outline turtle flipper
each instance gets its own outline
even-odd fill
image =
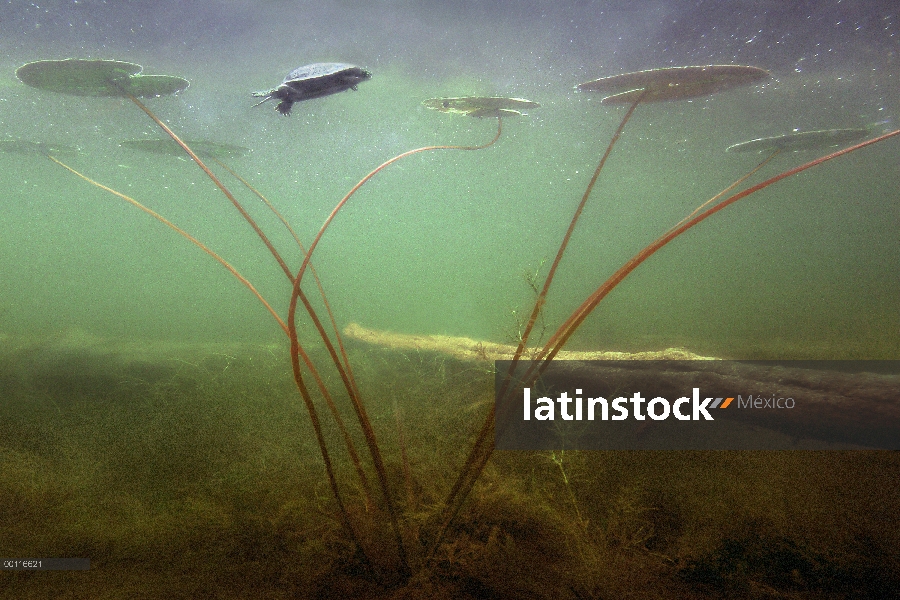
[[[290,116],[291,111],[293,103],[293,101],[283,100],[275,106],[275,110],[279,112],[282,116]]]

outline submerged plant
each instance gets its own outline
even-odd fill
[[[497,395],[498,404],[507,401],[517,363],[524,353],[532,329],[542,311],[549,289],[580,215],[613,148],[638,105],[643,102],[675,100],[696,97],[755,82],[769,76],[765,71],[752,67],[726,66],[709,66],[651,70],[602,79],[579,85],[578,89],[584,91],[614,92],[620,89],[628,90],[602,99],[605,104],[630,104],[590,180],[565,234],[555,259],[550,268],[506,375],[498,384]],[[735,202],[786,178],[833,159],[900,134],[899,129],[806,163],[775,176],[722,200],[724,196],[762,168],[780,152],[781,146],[745,175],[706,202],[624,264],[592,293],[553,334],[541,350],[530,356],[531,362],[521,379],[525,387],[532,385],[578,328],[604,298],[630,273],[662,247],[697,224]],[[493,452],[493,436],[496,404],[489,412],[461,471],[447,498],[442,524],[437,538],[438,544],[481,474]]]
[[[192,159],[230,201],[264,244],[292,284],[287,320],[283,320],[250,282],[227,262],[187,232],[137,201],[84,175],[61,161],[50,152],[40,151],[50,160],[87,182],[122,199],[148,214],[183,236],[219,262],[260,300],[289,338],[291,363],[295,382],[308,412],[325,467],[328,481],[345,532],[358,549],[363,562],[374,577],[387,583],[395,579],[374,562],[361,541],[340,487],[319,414],[304,378],[301,361],[312,376],[342,434],[343,440],[367,499],[366,506],[374,505],[369,483],[354,443],[317,368],[299,342],[296,313],[298,302],[302,303],[326,346],[352,405],[358,423],[362,431],[394,537],[396,552],[395,570],[401,581],[407,581],[411,572],[398,514],[378,440],[362,400],[337,326],[320,284],[319,290],[332,323],[337,349],[300,286],[318,242],[339,211],[364,184],[386,167],[403,158],[421,152],[446,149],[463,150],[479,150],[493,145],[502,134],[502,117],[521,114],[492,104],[490,114],[482,110],[469,116],[497,118],[497,131],[492,140],[481,146],[427,146],[403,153],[385,162],[367,175],[341,200],[329,216],[308,249],[304,248],[290,227],[264,196],[217,158],[225,146],[204,144],[197,146],[214,160],[260,197],[290,231],[297,243],[303,256],[302,265],[295,276],[270,240],[233,194],[194,151],[149,109],[138,97],[167,95],[186,89],[187,81],[173,76],[143,76],[139,65],[119,61],[70,59],[61,61],[39,61],[27,64],[17,70],[17,75],[26,85],[59,93],[87,96],[117,96],[127,98],[139,108]],[[154,141],[150,150],[168,152],[167,145]],[[514,99],[516,105],[538,106],[527,101]],[[492,98],[494,104],[504,99]],[[477,104],[482,99],[472,98]]]
[[[487,97],[442,98],[427,100],[424,106],[446,113],[497,119],[497,134],[486,144],[471,146],[440,145],[417,148],[389,159],[361,179],[337,204],[307,248],[264,196],[215,156],[210,157],[266,203],[293,235],[302,258],[299,269],[293,270],[247,211],[188,143],[183,141],[138,98],[180,91],[188,83],[180,78],[140,75],[140,66],[114,61],[69,61],[32,62],[19,69],[19,76],[26,84],[55,92],[89,96],[120,96],[134,102],[216,185],[255,231],[292,286],[285,319],[244,276],[193,236],[139,202],[86,176],[61,161],[55,152],[41,147],[38,152],[83,180],[135,206],[186,238],[220,263],[261,301],[288,337],[292,376],[305,406],[325,468],[327,482],[341,528],[355,549],[354,566],[364,577],[387,587],[422,581],[447,562],[473,570],[484,557],[515,555],[514,543],[495,527],[472,527],[454,537],[449,531],[474,486],[483,476],[493,452],[494,408],[490,409],[447,496],[428,505],[417,483],[402,412],[395,404],[393,414],[400,461],[398,478],[391,469],[360,393],[347,351],[321,285],[316,282],[333,331],[328,331],[301,286],[307,270],[313,273],[311,259],[328,227],[358,190],[386,167],[413,154],[435,150],[480,150],[492,146],[501,137],[504,117],[520,116],[519,110],[538,106],[528,100]],[[611,93],[602,103],[629,105],[589,182],[541,287],[537,280],[542,265],[525,277],[536,298],[530,317],[522,320],[512,367],[501,384],[498,397],[503,397],[516,363],[524,354],[536,324],[541,324],[549,289],[579,218],[609,156],[636,109],[642,103],[699,97],[761,80],[769,74],[753,67],[713,66],[645,71],[581,84],[580,90]],[[534,354],[525,380],[535,379],[597,306],[625,277],[666,244],[724,208],[776,182],[833,159],[900,134],[896,130],[801,165],[722,199],[776,156],[781,147],[742,178],[705,203],[633,257],[593,292]],[[323,342],[340,380],[367,449],[365,462],[324,378],[299,340],[297,306],[302,306]],[[355,472],[362,508],[354,505],[346,483],[341,482],[319,409],[310,390],[318,390],[326,403]],[[567,455],[553,453],[549,458],[561,477],[582,534],[592,520],[583,511],[570,480]],[[496,490],[495,504],[525,503],[512,487]],[[623,536],[631,546],[646,544],[649,533],[639,528]],[[547,525],[541,531],[559,537],[564,528]],[[541,534],[532,533],[528,541],[541,550]],[[374,486],[369,480],[369,469],[374,470]],[[306,377],[313,377],[315,388],[308,385]],[[402,481],[403,493],[399,493],[397,481]]]

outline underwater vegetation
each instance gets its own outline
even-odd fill
[[[188,82],[173,76],[146,75],[133,63],[71,59],[29,63],[17,71],[24,84],[55,93],[126,98],[151,119],[213,181],[265,245],[292,289],[286,302],[270,302],[226,260],[162,215],[64,163],[50,147],[28,147],[83,180],[146,212],[214,258],[263,303],[289,342],[277,347],[170,347],[139,351],[86,339],[8,340],[0,360],[2,484],[0,552],[8,556],[88,556],[92,561],[89,573],[4,572],[0,590],[21,598],[93,596],[382,598],[881,597],[900,586],[900,554],[896,528],[887,527],[900,505],[896,482],[900,464],[891,452],[494,453],[494,376],[489,361],[464,362],[435,351],[384,350],[344,339],[311,262],[327,229],[356,191],[387,167],[415,153],[440,150],[481,151],[502,137],[504,120],[539,105],[525,99],[469,96],[426,100],[424,106],[445,113],[497,120],[496,136],[479,146],[426,146],[400,154],[372,170],[341,199],[307,247],[276,212],[296,241],[295,269],[200,155],[204,154],[272,207],[251,185],[219,160],[241,149],[185,143],[141,100],[184,90]],[[672,240],[743,198],[787,178],[900,134],[897,130],[842,148],[735,192],[785,148],[823,142],[821,136],[777,142],[756,167],[647,245],[590,294],[541,344],[529,343],[572,235],[611,152],[642,104],[696,98],[764,80],[769,73],[754,67],[714,65],[643,71],[581,84],[581,91],[610,94],[601,102],[628,106],[579,203],[542,285],[534,281],[535,305],[520,329],[511,367],[497,394],[504,397],[519,359],[534,360],[524,379],[533,383],[603,299],[634,270]],[[300,68],[291,73],[305,82],[318,71]],[[173,146],[159,141],[146,149],[164,153]]]
[[[75,335],[20,344],[0,355],[0,462],[0,545],[5,556],[90,556],[88,572],[3,572],[0,595],[21,598],[211,597],[404,598],[889,598],[900,583],[900,534],[891,525],[900,506],[900,464],[892,452],[498,452],[492,457],[434,558],[427,578],[419,574],[399,588],[383,585],[366,570],[335,514],[311,427],[295,397],[288,361],[278,346],[164,345],[150,349],[92,340]],[[456,472],[447,466],[462,464],[478,420],[493,399],[493,377],[471,363],[432,352],[391,351],[349,341],[347,350],[377,430],[408,549],[423,543]],[[390,529],[356,486],[342,488],[362,542],[373,556],[393,556]],[[343,457],[334,464],[339,478],[352,482],[355,467]],[[341,443],[340,431],[329,425],[324,435],[331,446]]]

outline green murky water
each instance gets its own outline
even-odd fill
[[[898,584],[896,458],[890,453],[497,453],[432,557],[442,503],[493,400],[491,365],[348,342],[349,356],[380,442],[414,579],[404,579],[382,498],[366,499],[334,424],[325,425],[344,499],[368,563],[341,527],[309,420],[293,382],[284,332],[254,297],[216,262],[157,221],[39,155],[2,153],[0,168],[0,556],[90,556],[89,573],[0,573],[0,594],[12,597],[398,597],[465,598],[738,597],[887,597]],[[31,60],[80,56],[134,60],[149,73],[173,73],[192,81],[181,96],[146,100],[149,107],[182,137],[236,144],[252,150],[227,164],[268,197],[308,244],[338,200],[372,169],[401,152],[427,145],[483,145],[496,133],[496,121],[429,112],[420,102],[435,96],[508,95],[540,102],[527,116],[505,119],[501,138],[488,149],[428,151],[403,159],[372,178],[346,205],[320,243],[313,260],[340,328],[350,323],[399,333],[451,335],[511,344],[535,297],[528,280],[543,280],[574,209],[624,112],[571,89],[577,82],[628,70],[606,24],[594,47],[568,20],[568,10],[544,11],[539,1],[532,12],[466,11],[386,6],[360,19],[371,32],[354,44],[327,28],[352,11],[346,2],[312,10],[321,36],[294,50],[275,52],[263,37],[294,41],[278,2],[256,12],[238,2],[201,15],[194,44],[162,36],[148,43],[137,24],[161,32],[160,18],[114,9],[101,35],[59,2],[43,14],[72,16],[74,33],[41,38],[36,25],[64,32],[50,17],[8,6],[11,52],[0,64],[0,137],[78,146],[79,153],[58,155],[67,165],[161,213],[231,262],[284,317],[291,286],[262,243],[205,175],[190,160],[119,148],[123,140],[163,137],[154,124],[127,99],[66,97],[28,88],[15,80],[14,68]],[[638,351],[675,347],[726,358],[900,359],[900,218],[896,137],[773,185],[705,221],[652,257],[610,295],[570,341],[569,348]],[[723,152],[732,143],[793,130],[861,126],[891,116],[891,54],[867,54],[848,37],[845,63],[770,63],[740,50],[678,55],[694,63],[750,62],[774,69],[776,81],[693,101],[639,106],[601,175],[562,263],[545,309],[546,335],[619,266],[693,209],[753,168],[762,157]],[[274,86],[302,57],[359,62],[375,74],[357,90],[296,105],[290,120],[254,103],[249,92]],[[256,197],[218,166],[211,165],[297,270],[302,257],[288,234]],[[362,449],[363,437],[315,331],[304,321],[300,334]],[[750,181],[757,182],[817,157],[800,152],[780,155]],[[646,19],[613,5],[626,35]],[[650,52],[645,68],[669,64]]]
[[[889,141],[769,188],[706,222],[646,263],[605,302],[572,343],[582,348],[647,349],[680,346],[724,356],[895,358],[900,284],[893,267],[898,261],[895,142]],[[532,297],[523,275],[548,265],[595,164],[624,110],[600,106],[596,98],[563,90],[537,90],[542,107],[508,122],[497,145],[479,152],[437,151],[406,158],[369,182],[339,216],[318,249],[316,261],[340,321],[412,333],[442,333],[508,342],[516,325],[512,310],[525,310]],[[270,340],[278,329],[253,298],[217,264],[153,220],[40,157],[7,154],[0,168],[7,204],[2,235],[5,280],[18,282],[2,316],[5,330],[20,334],[71,326],[102,335],[189,341],[221,339]],[[229,164],[268,197],[308,242],[336,202],[369,170],[402,151],[429,144],[479,144],[491,139],[495,121],[436,114],[418,105],[426,97],[459,93],[460,84],[433,87],[389,68],[355,92],[300,106],[293,119],[276,119],[266,106],[250,111],[236,81],[220,92],[201,78],[182,97],[151,100],[148,104],[187,138],[201,137],[251,147],[252,153]],[[761,134],[745,113],[768,105],[780,110],[778,92],[731,91],[706,101],[640,106],[600,179],[561,268],[546,316],[557,323],[624,261],[690,211],[757,164],[756,156],[723,154],[729,143]],[[34,125],[17,132],[18,137],[78,145],[82,153],[62,159],[95,180],[126,193],[176,222],[229,260],[283,311],[289,288],[263,246],[206,177],[185,159],[143,154],[117,146],[121,140],[160,137],[153,124],[126,100],[67,98],[19,86],[9,88],[9,102]],[[297,253],[285,231],[239,183],[222,175],[297,266]],[[796,153],[778,157],[759,177],[792,167],[816,155]],[[216,105],[215,125],[203,125],[203,105]]]

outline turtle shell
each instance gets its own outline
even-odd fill
[[[293,69],[285,78],[281,85],[270,91],[253,93],[253,97],[262,97],[260,104],[270,99],[280,100],[275,109],[283,115],[289,116],[293,103],[326,96],[350,89],[356,90],[359,83],[370,78],[372,74],[360,67],[344,63],[314,63]]]

